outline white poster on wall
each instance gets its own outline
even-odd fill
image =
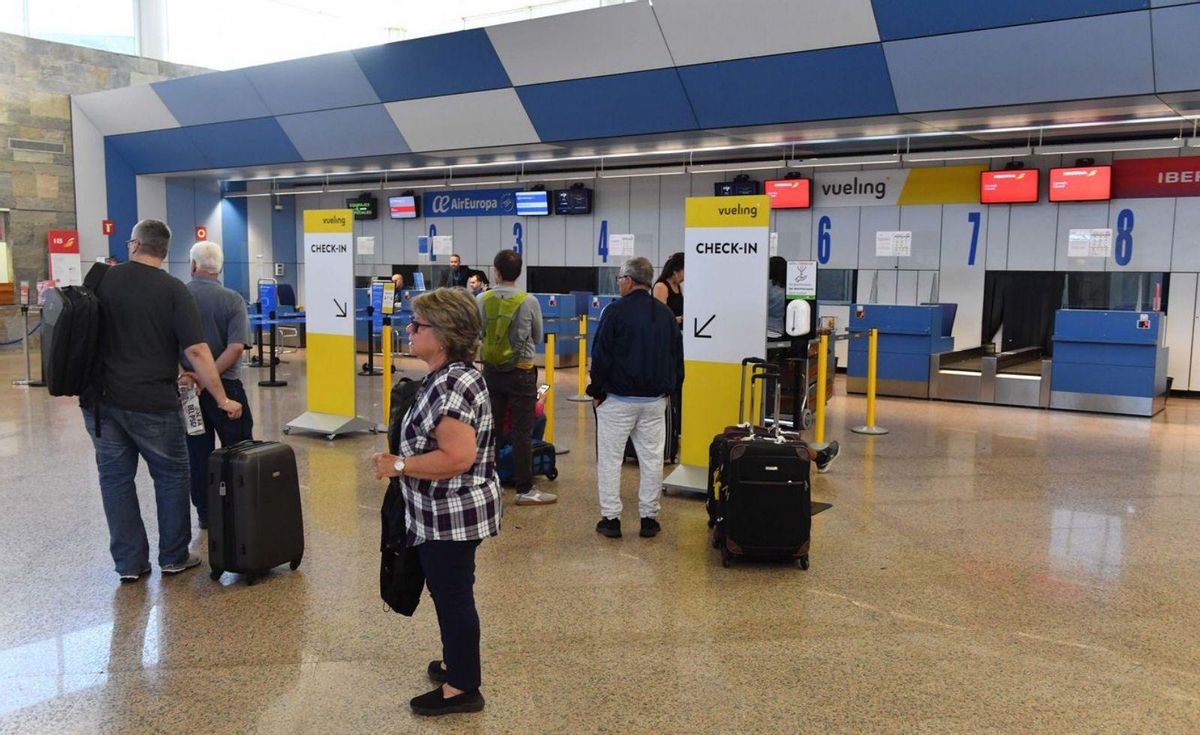
[[[453,236],[449,235],[434,235],[431,239],[432,254],[436,256],[448,256],[452,254],[453,250]]]
[[[1068,239],[1068,257],[1075,258],[1106,258],[1112,255],[1113,230],[1108,228],[1093,228],[1091,229],[1070,229]]]
[[[375,255],[375,238],[372,236],[361,236],[356,238],[356,246],[357,254],[361,256],[366,255]]]
[[[772,258],[778,255],[778,232],[771,232],[769,236],[769,254]]]
[[[876,236],[876,257],[909,257],[912,253],[912,231],[877,231]]]
[[[632,234],[610,234],[608,237],[608,249],[609,257],[629,258],[635,256],[635,236]]]
[[[77,253],[50,253],[50,266],[53,279],[57,287],[74,286],[82,286],[81,256]]]

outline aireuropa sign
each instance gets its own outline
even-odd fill
[[[423,198],[423,212],[425,218],[448,217],[517,216],[516,195],[521,189],[491,189],[481,190],[437,191],[426,194]]]

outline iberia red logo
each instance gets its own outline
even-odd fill
[[[79,252],[78,239],[78,235],[77,231],[58,231],[52,230],[48,232],[48,239],[49,251],[53,253],[70,254]]]

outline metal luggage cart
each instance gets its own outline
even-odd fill
[[[780,423],[787,428],[794,430],[807,430],[813,426],[817,390],[819,333],[808,340],[804,357],[791,357],[786,354],[791,352],[793,343],[789,340],[779,340],[768,343],[768,361],[779,363],[781,370],[781,378],[783,390]],[[826,404],[832,396],[836,362],[831,340],[827,355]]]

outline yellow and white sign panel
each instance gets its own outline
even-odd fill
[[[351,210],[309,210],[304,212],[305,295],[308,363],[307,388],[308,411],[345,417],[355,417],[355,354],[354,335],[355,317],[354,286],[353,216]]]
[[[769,199],[765,196],[742,197],[702,197],[686,199],[685,218],[685,249],[687,265],[687,296],[685,300],[684,333],[685,380],[683,389],[681,461],[684,465],[707,466],[709,442],[727,426],[736,422],[740,387],[741,361],[747,357],[765,358],[767,315],[767,289],[769,250]]]

